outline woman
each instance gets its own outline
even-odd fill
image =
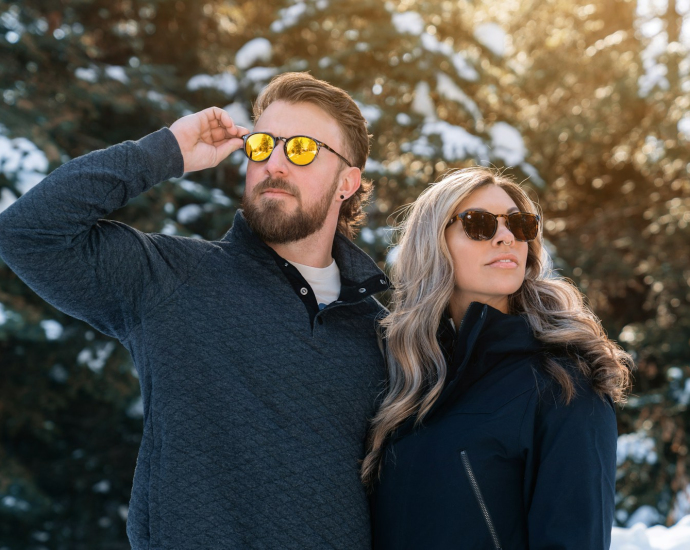
[[[597,318],[585,307],[581,293],[569,282],[553,276],[547,267],[537,207],[517,184],[491,170],[480,168],[457,171],[430,187],[414,202],[404,223],[391,278],[395,286],[391,315],[385,320],[389,384],[381,406],[373,421],[361,478],[372,490],[374,549],[562,549],[593,550],[609,548],[614,508],[617,433],[614,404],[623,400],[630,381],[631,357],[606,337]]]

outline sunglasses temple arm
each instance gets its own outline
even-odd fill
[[[324,143],[322,142],[317,143],[331,152],[335,154],[341,159],[350,167],[354,167],[347,159],[338,153],[333,149]]]

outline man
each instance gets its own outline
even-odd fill
[[[366,123],[355,103],[345,92],[305,74],[289,73],[275,78],[256,101],[254,134],[234,124],[225,111],[214,107],[186,117],[135,142],[130,141],[82,156],[60,167],[0,215],[0,255],[23,280],[52,305],[120,340],[132,355],[139,374],[144,408],[144,432],[135,473],[127,527],[132,549],[187,550],[249,548],[370,548],[368,500],[357,476],[367,425],[384,372],[374,326],[382,307],[371,295],[387,288],[387,280],[372,260],[347,238],[362,216],[361,205],[368,192],[360,178],[369,151]],[[140,232],[119,222],[100,219],[162,180],[216,165],[239,147],[249,156],[243,205],[227,235],[215,242]]]

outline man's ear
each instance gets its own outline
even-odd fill
[[[341,176],[341,181],[338,187],[337,198],[342,200],[346,200],[358,190],[361,184],[361,169],[354,167],[348,167],[343,172]]]

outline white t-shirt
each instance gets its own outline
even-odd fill
[[[340,279],[340,271],[334,259],[329,266],[324,268],[317,268],[293,262],[289,262],[295,266],[309,284],[314,292],[319,308],[322,309],[337,299],[340,293],[341,286]]]

